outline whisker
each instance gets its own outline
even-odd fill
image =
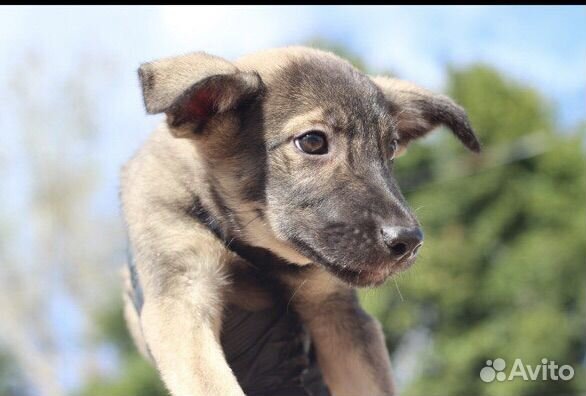
[[[292,295],[289,300],[286,306],[286,312],[289,312],[289,308],[290,304],[297,293],[308,280],[309,279],[304,279],[301,284],[297,287]]]
[[[396,280],[396,277],[393,277],[393,280],[396,287],[396,289],[399,295],[402,302],[404,301],[403,297],[399,288],[398,284]]]

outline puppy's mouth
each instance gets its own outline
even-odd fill
[[[322,262],[318,263],[335,276],[352,286],[359,287],[376,287],[381,285],[388,279],[397,273],[409,268],[414,262],[416,258],[412,258],[397,262],[370,268],[368,267],[359,270],[341,266],[330,263]]]
[[[410,267],[415,261],[415,257],[411,257],[396,261],[389,261],[375,265],[368,264],[361,268],[352,267],[338,264],[332,262],[323,257],[317,250],[304,241],[297,239],[293,242],[299,252],[312,260],[315,264],[319,265],[338,278],[349,285],[355,287],[374,287],[382,285],[389,277]]]
[[[384,283],[388,277],[394,273],[392,267],[388,267],[384,269],[376,270],[371,270],[367,269],[361,270],[356,270],[328,263],[319,263],[331,273],[340,279],[352,286],[361,287],[375,287]]]

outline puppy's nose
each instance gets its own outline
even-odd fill
[[[390,250],[391,256],[393,259],[398,260],[407,257],[415,256],[423,243],[423,232],[417,227],[383,227],[381,230],[383,240]]]

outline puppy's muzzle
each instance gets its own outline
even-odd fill
[[[397,262],[406,259],[411,259],[415,257],[419,249],[423,243],[423,234],[419,227],[408,227],[384,226],[381,229],[382,238],[385,244],[388,248],[392,259]]]

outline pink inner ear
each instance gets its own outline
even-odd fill
[[[197,91],[187,102],[184,107],[184,111],[187,116],[188,114],[190,118],[203,119],[207,118],[211,116],[215,113],[215,104],[216,98],[213,90],[204,88]]]

